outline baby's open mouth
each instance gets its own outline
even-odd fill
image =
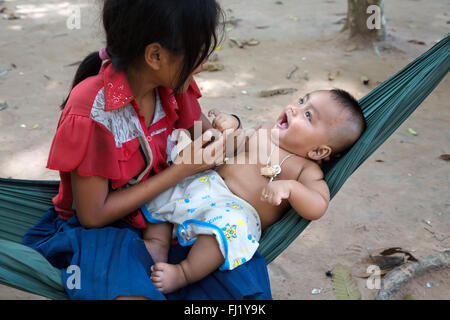
[[[277,124],[278,127],[282,129],[287,129],[289,125],[287,115],[288,114],[284,113],[283,117]]]

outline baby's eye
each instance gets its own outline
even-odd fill
[[[308,121],[311,121],[311,114],[308,110],[307,112],[305,112],[306,117],[310,120]]]
[[[303,104],[304,102],[304,98],[300,98],[298,102],[299,104]]]

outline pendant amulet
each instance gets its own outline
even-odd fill
[[[272,167],[266,166],[267,167],[262,167],[260,170],[260,174],[263,176],[268,178],[272,178],[277,172],[277,170],[276,169]]]

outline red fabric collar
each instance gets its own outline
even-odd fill
[[[164,111],[171,123],[175,123],[178,118],[179,118],[178,113],[177,111],[179,107],[172,90],[163,87],[159,87],[158,90],[163,108]]]
[[[123,107],[135,99],[130,88],[124,72],[117,72],[114,70],[111,62],[107,61],[102,67],[102,71],[104,75],[105,104],[105,111],[109,111],[117,109]]]
[[[115,110],[121,108],[134,101],[135,103],[135,100],[124,71],[116,72],[113,67],[111,61],[108,61],[103,64],[101,72],[103,73],[105,96],[105,111]],[[174,123],[178,118],[177,110],[179,109],[178,104],[171,90],[163,87],[158,88],[163,108],[168,118]]]

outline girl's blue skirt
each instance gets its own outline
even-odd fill
[[[36,250],[46,257],[48,261],[62,272],[62,278],[66,291],[71,299],[101,299],[109,300],[121,296],[143,296],[151,299],[188,300],[207,300],[214,299],[227,300],[236,299],[240,300],[247,299],[267,300],[272,299],[266,263],[263,257],[257,252],[251,260],[231,271],[216,271],[197,283],[192,284],[168,295],[164,295],[157,290],[150,279],[151,267],[154,263],[143,242],[140,231],[121,221],[100,229],[85,229],[79,222],[76,215],[67,221],[60,219],[54,209],[50,208],[40,221],[26,233],[23,239],[24,244]],[[183,247],[177,244],[172,246],[169,255],[169,263],[178,263],[185,259],[189,251],[190,247]]]

